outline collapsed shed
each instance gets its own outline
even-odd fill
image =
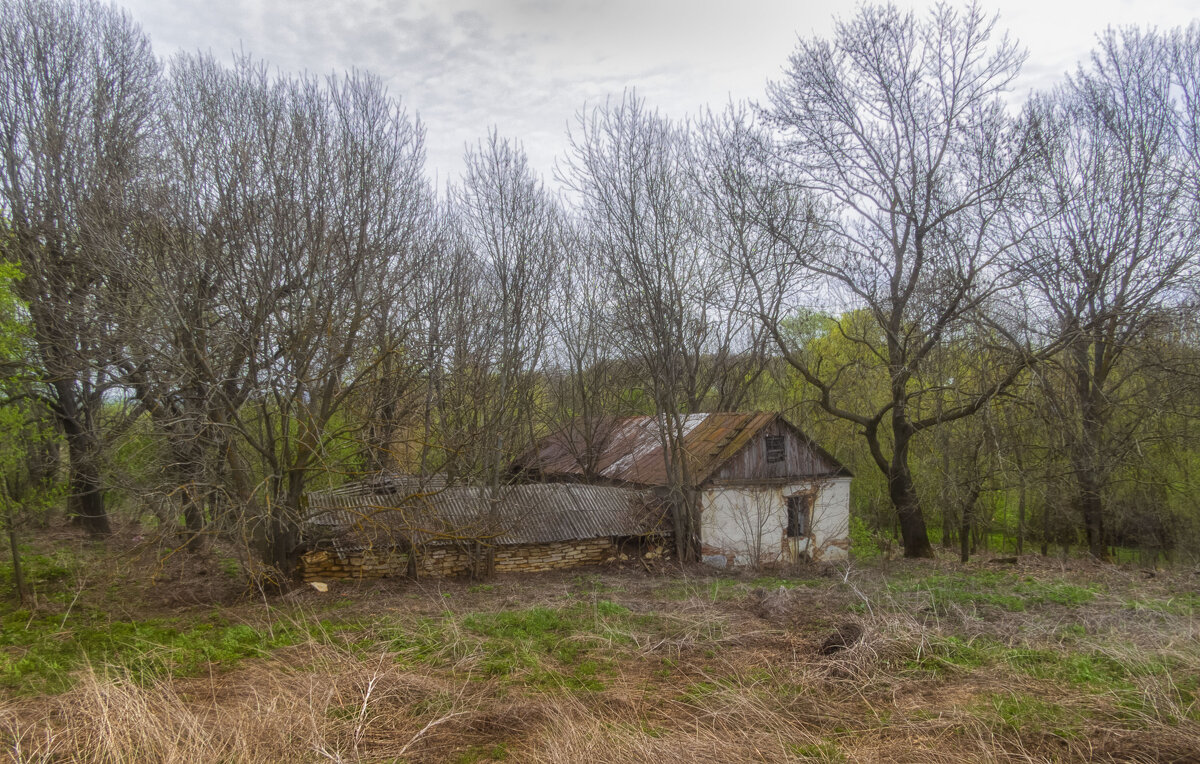
[[[662,505],[651,493],[622,487],[551,483],[502,486],[497,490],[475,485],[447,485],[444,479],[385,474],[308,495],[305,528],[306,551],[301,558],[301,575],[306,581],[324,578],[357,578],[453,576],[479,572],[484,561],[496,572],[551,570],[600,563],[617,556],[625,545],[649,546],[652,557],[668,545],[660,543],[665,530]]]

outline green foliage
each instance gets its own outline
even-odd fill
[[[865,521],[852,511],[849,521],[849,533],[852,553],[857,560],[868,560],[877,559],[882,552],[875,534],[871,532]]]
[[[0,262],[0,525],[10,549],[14,545],[21,525],[40,518],[61,498],[63,488],[57,479],[57,460],[59,435],[48,410],[37,400],[38,386],[30,367],[32,354],[27,309],[15,295],[14,284],[22,275],[14,264]],[[11,559],[12,570],[19,570],[20,560]]]

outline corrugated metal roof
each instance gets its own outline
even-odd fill
[[[477,539],[499,545],[554,542],[614,536],[634,536],[657,532],[664,516],[656,501],[648,493],[617,487],[570,484],[535,484],[504,486],[494,501],[488,489],[477,486],[452,486],[437,490],[419,490],[402,494],[394,492],[383,493],[345,488],[309,494],[307,521],[310,536],[338,537],[338,550],[367,547],[384,538],[412,539],[417,543]]]
[[[449,482],[444,474],[420,475],[386,471],[371,474],[364,478],[346,483],[337,487],[309,495],[312,496],[358,496],[374,494],[391,495],[429,492],[445,489]]]
[[[661,421],[657,417],[640,416],[621,418],[600,418],[587,423],[574,423],[542,440],[515,462],[514,467],[549,477],[602,478],[620,482],[651,486],[669,485],[670,481],[663,453],[665,445]],[[691,485],[702,485],[724,463],[746,446],[764,427],[778,420],[792,429],[819,454],[830,467],[828,474],[849,474],[843,466],[780,415],[772,412],[714,413],[688,415],[680,422]]]

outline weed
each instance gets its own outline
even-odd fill
[[[986,694],[977,704],[975,710],[993,730],[1023,735],[1049,733],[1065,739],[1074,739],[1082,736],[1080,724],[1082,720],[1079,714],[1064,707],[1020,692]]]
[[[835,743],[827,741],[820,741],[816,743],[804,744],[788,744],[784,747],[790,755],[804,760],[824,762],[841,762],[847,759]]]
[[[956,636],[936,637],[916,646],[913,654],[903,660],[903,668],[910,673],[926,673],[937,676],[949,671],[974,669],[985,665],[993,660],[1000,648],[994,643],[980,639],[968,641]]]
[[[0,684],[21,691],[39,690],[57,692],[72,686],[71,673],[86,664],[116,666],[144,679],[166,676],[194,675],[209,664],[234,665],[243,658],[266,655],[274,648],[295,643],[302,635],[290,627],[277,627],[269,632],[245,624],[227,625],[204,623],[183,627],[167,619],[123,621],[60,629],[61,622],[50,616],[15,611],[4,617],[0,645],[11,649],[0,653]]]
[[[1126,609],[1137,611],[1147,611],[1169,615],[1193,617],[1200,611],[1200,595],[1188,593],[1180,593],[1167,598],[1128,599],[1123,603]]]
[[[783,578],[768,576],[753,579],[750,583],[751,586],[770,590],[802,588],[803,587],[819,587],[824,586],[826,582],[819,579]]]
[[[951,604],[975,608],[990,607],[1009,612],[1023,612],[1030,608],[1051,604],[1072,607],[1090,602],[1096,594],[1094,589],[1058,580],[1043,581],[1028,577],[1020,578],[1014,574],[989,571],[979,571],[974,573],[954,574],[937,574],[919,578],[902,577],[887,583],[888,590],[894,592],[920,592],[928,596],[935,611],[944,614]]]

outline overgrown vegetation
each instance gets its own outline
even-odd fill
[[[345,583],[266,604],[256,598],[166,607],[159,598],[196,585],[199,570],[168,569],[153,587],[122,575],[122,567],[97,569],[101,553],[83,546],[75,555],[26,551],[40,600],[37,612],[4,604],[0,660],[0,739],[14,759],[274,761],[301,751],[339,760],[480,761],[623,761],[668,754],[683,759],[833,761],[892,758],[944,761],[983,759],[1184,761],[1200,736],[1200,650],[1190,572],[1103,568],[1092,563],[1028,561],[1012,566],[898,562],[776,571],[769,575],[592,570],[581,573],[497,577],[486,584],[452,581]],[[861,629],[843,648],[827,651],[832,633],[854,634],[847,623]],[[117,618],[106,613],[114,600],[140,603]],[[93,586],[77,588],[79,571],[90,564]],[[201,577],[220,573],[216,559]]]

